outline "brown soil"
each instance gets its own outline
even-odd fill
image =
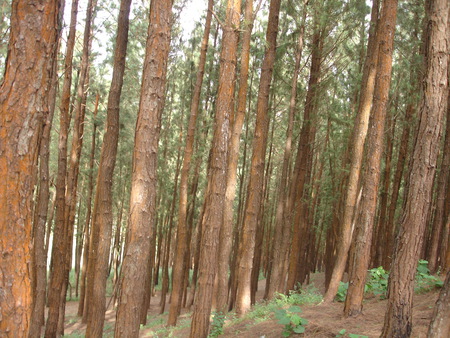
[[[363,314],[355,318],[344,318],[342,314],[343,304],[335,302],[329,305],[301,305],[302,312],[301,316],[309,321],[304,334],[292,336],[315,337],[335,337],[341,329],[345,329],[346,333],[350,333],[372,337],[379,337],[382,328],[387,301],[372,297],[373,298],[365,300]],[[222,337],[236,337],[275,338],[282,337],[283,326],[272,317],[267,320],[257,323],[253,320],[247,319],[231,326],[226,323]],[[428,326],[431,318],[433,307],[438,296],[439,290],[434,290],[424,294],[416,294],[414,298],[413,315],[413,328],[412,337],[419,338],[425,338]],[[158,292],[152,299],[149,314],[147,326],[141,330],[140,337],[167,337],[169,334],[164,326],[167,318],[167,313],[159,316],[160,308],[159,304],[160,296]],[[66,306],[66,319],[65,334],[74,337],[83,337],[86,327],[76,315],[78,302],[68,302]],[[189,337],[190,314],[184,311],[178,322],[178,327],[171,331],[171,337]],[[106,314],[104,337],[112,337],[114,332],[115,310],[109,309]],[[323,274],[315,274],[311,280],[318,288],[323,290]],[[257,299],[262,302],[265,281],[260,281]]]

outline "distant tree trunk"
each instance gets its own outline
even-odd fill
[[[116,45],[114,54],[113,75],[108,98],[107,111],[106,133],[104,135],[97,180],[92,227],[92,231],[96,231],[101,240],[93,242],[94,247],[90,248],[90,252],[94,254],[90,258],[93,269],[93,279],[88,281],[88,288],[92,288],[92,296],[89,300],[88,317],[86,335],[90,337],[102,337],[106,306],[106,282],[108,275],[108,261],[111,242],[112,224],[112,195],[113,175],[115,166],[119,133],[119,107],[122,88],[128,38],[129,17],[131,0],[121,0],[116,39]]]
[[[253,27],[254,18],[253,11],[253,0],[247,0],[246,3],[243,32],[241,37],[242,43],[239,79],[239,88],[237,100],[237,109],[232,127],[229,143],[229,148],[227,164],[226,188],[223,221],[221,227],[219,239],[219,251],[217,307],[218,311],[225,312],[228,303],[229,285],[229,281],[228,274],[230,266],[230,259],[231,253],[234,211],[233,206],[236,193],[237,171],[240,138],[245,117],[246,102],[247,96],[250,49],[251,34]]]
[[[237,276],[237,288],[236,311],[239,316],[243,315],[250,309],[251,301],[250,297],[252,264],[255,246],[255,235],[260,206],[262,199],[262,193],[264,181],[265,157],[269,122],[268,115],[268,102],[274,64],[275,63],[276,41],[278,30],[279,15],[281,0],[270,0],[269,16],[266,35],[266,41],[267,45],[262,66],[256,110],[256,122],[253,143],[253,149],[250,172],[244,220],[242,231],[242,240],[240,244],[242,254],[240,260]]]
[[[378,0],[374,0],[372,7],[371,21],[367,52],[364,67],[362,85],[360,96],[360,100],[353,134],[350,171],[347,190],[345,193],[345,204],[343,217],[339,235],[336,260],[327,290],[324,296],[324,303],[333,301],[336,294],[345,269],[352,236],[352,221],[357,199],[359,178],[361,170],[363,155],[363,150],[368,128],[370,111],[372,103],[376,72],[377,71],[378,53],[379,46],[377,36],[378,27],[377,23],[379,10],[379,5]]]
[[[343,313],[347,316],[355,316],[361,313],[366,277],[370,261],[370,253],[380,178],[380,169],[383,150],[384,127],[387,109],[392,69],[392,61],[397,9],[397,0],[386,0],[383,4],[378,32],[379,53],[372,110],[369,123],[369,133],[367,143],[367,157],[365,170],[362,182],[362,195],[355,221],[355,232],[353,241],[354,245],[350,251],[349,268],[349,284]]]
[[[447,44],[448,32],[448,0],[434,0],[426,3],[427,17],[427,35],[425,53],[425,72],[423,84],[423,96],[420,107],[419,128],[412,156],[409,184],[401,225],[400,231],[396,245],[388,286],[388,305],[381,337],[390,337],[394,336],[409,337],[412,329],[412,299],[414,292],[414,280],[425,228],[431,199],[432,186],[436,165],[443,117],[447,107],[447,86],[448,48]]]
[[[198,67],[197,76],[191,103],[189,123],[187,133],[182,165],[180,181],[180,191],[178,217],[177,238],[172,275],[172,289],[171,302],[168,319],[168,325],[175,325],[180,312],[183,293],[184,279],[186,266],[185,265],[185,255],[189,244],[187,240],[187,215],[188,193],[188,182],[190,167],[190,163],[192,159],[197,117],[199,108],[201,90],[203,81],[211,23],[213,6],[213,1],[209,0],[205,23],[204,33],[201,48],[200,58]]]
[[[53,65],[56,59],[58,30],[59,1],[43,1],[37,6],[33,3],[18,0],[12,3],[10,25],[10,37],[4,77],[0,89],[0,172],[2,176],[0,184],[0,249],[2,253],[0,260],[0,305],[0,335],[15,337],[28,337],[32,312],[32,289],[30,272],[32,233],[32,200],[36,174],[36,164],[42,132],[42,128],[49,114],[50,108]]]
[[[167,65],[170,43],[172,1],[162,0],[153,0],[150,7],[149,25],[142,81],[141,94],[136,128],[133,158],[132,184],[130,198],[130,212],[127,247],[122,267],[120,280],[121,290],[116,318],[115,337],[138,337],[143,299],[146,270],[142,268],[148,261],[156,210],[156,190],[157,179],[156,174],[159,136],[162,112],[164,108]]]
[[[435,338],[450,337],[450,275],[450,270],[447,274],[444,284],[440,292],[439,298],[436,302],[434,309],[432,319],[429,328],[427,338]]]
[[[297,88],[300,65],[303,48],[303,43],[307,10],[307,0],[303,1],[302,20],[299,33],[295,58],[295,65],[291,83],[288,125],[286,133],[286,139],[279,188],[276,212],[273,248],[272,268],[269,273],[270,275],[270,281],[266,286],[267,290],[265,299],[271,299],[275,292],[283,292],[285,288],[285,276],[281,275],[283,262],[285,255],[285,251],[289,248],[291,235],[290,228],[290,224],[284,224],[284,216],[287,193],[287,184],[289,164],[291,160],[292,144],[292,135],[293,131],[294,115],[296,107]]]
[[[228,0],[227,4],[226,19],[223,29],[223,36],[220,62],[219,85],[217,95],[212,146],[210,157],[210,166],[207,187],[207,193],[205,197],[205,213],[203,217],[201,247],[199,262],[199,276],[198,287],[196,291],[190,336],[194,338],[208,336],[209,324],[213,293],[213,289],[217,263],[218,241],[221,223],[223,219],[223,205],[225,200],[226,180],[226,166],[229,136],[230,113],[233,109],[233,99],[235,83],[236,57],[240,11],[240,0]]]
[[[85,303],[86,289],[86,277],[88,265],[88,260],[90,248],[90,233],[91,235],[90,226],[91,221],[92,201],[92,197],[94,185],[93,179],[94,161],[95,157],[96,141],[96,132],[97,124],[96,120],[98,108],[99,99],[99,95],[97,92],[95,107],[93,117],[93,128],[91,144],[91,148],[89,164],[88,187],[88,194],[86,203],[87,207],[86,217],[83,235],[84,237],[84,247],[82,264],[80,282],[80,293],[78,309],[77,316],[83,316],[84,307]]]
[[[63,288],[64,280],[66,245],[65,236],[66,231],[65,224],[65,195],[66,183],[67,161],[67,142],[70,119],[69,114],[71,93],[72,75],[72,66],[78,9],[78,0],[74,0],[72,3],[70,25],[65,57],[64,68],[64,77],[61,95],[60,112],[60,122],[58,148],[58,165],[56,181],[56,196],[55,225],[53,235],[52,251],[50,269],[51,272],[48,290],[48,307],[49,307],[45,332],[45,336],[50,337],[56,336],[57,332],[59,316],[59,311],[61,299],[61,289]]]

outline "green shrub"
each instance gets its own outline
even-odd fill
[[[292,306],[286,310],[284,309],[279,309],[275,311],[275,316],[277,320],[278,318],[278,323],[284,325],[284,329],[282,333],[283,337],[289,337],[292,333],[296,333],[300,334],[305,332],[305,326],[308,322],[306,319],[302,318],[297,314],[301,312],[300,307],[296,306]]]

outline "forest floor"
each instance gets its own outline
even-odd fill
[[[304,334],[295,334],[291,336],[315,337],[350,337],[356,335],[371,337],[379,337],[382,329],[387,301],[374,296],[365,297],[363,313],[355,318],[343,318],[343,303],[337,302],[327,305],[320,304],[320,296],[324,290],[323,284],[324,277],[323,273],[317,273],[311,276],[311,285],[307,287],[301,299],[301,317],[308,320]],[[275,338],[282,337],[283,327],[274,316],[274,311],[282,307],[287,308],[296,302],[286,302],[287,297],[277,302],[266,303],[263,299],[265,280],[261,280],[258,285],[257,303],[249,314],[239,319],[228,316],[223,325],[223,333],[219,337],[236,337]],[[147,325],[141,326],[140,337],[189,337],[190,323],[191,312],[183,311],[176,327],[169,328],[165,326],[168,314],[167,312],[160,315],[160,291],[151,300],[151,304],[148,314]],[[412,337],[419,338],[425,338],[435,302],[439,294],[439,289],[435,288],[425,293],[416,293],[414,298],[413,311],[413,326]],[[66,307],[65,337],[84,337],[86,326],[76,314],[78,305],[78,301],[68,301]],[[104,337],[113,337],[114,330],[115,312],[111,307],[106,314]],[[341,336],[337,335],[344,330],[346,331]],[[170,306],[166,304],[166,311]]]

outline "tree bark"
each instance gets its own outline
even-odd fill
[[[388,303],[383,330],[380,337],[409,337],[412,329],[412,299],[414,292],[414,280],[431,198],[432,187],[436,164],[443,117],[447,107],[448,83],[447,75],[448,59],[448,0],[434,0],[426,3],[427,17],[427,38],[425,58],[426,69],[423,84],[423,95],[420,107],[419,128],[412,156],[411,167],[409,175],[409,186],[399,234],[396,245],[388,287]]]
[[[2,175],[0,182],[0,249],[2,253],[0,257],[0,335],[11,337],[28,337],[32,312],[32,287],[30,274],[32,258],[32,200],[36,174],[36,166],[43,126],[50,112],[50,97],[57,43],[58,27],[59,1],[44,1],[37,4],[26,1],[14,1],[11,8],[10,37],[4,77],[0,89],[0,171]]]
[[[155,216],[156,189],[157,179],[156,174],[159,136],[162,111],[163,113],[166,81],[167,64],[170,45],[171,14],[172,1],[160,0],[153,0],[150,9],[149,24],[140,100],[135,136],[135,144],[133,154],[133,165],[132,184],[130,198],[130,212],[127,249],[124,258],[120,279],[121,291],[116,318],[115,337],[138,337],[142,304],[143,299],[146,269],[143,269],[148,259]]]
[[[450,335],[450,272],[448,272],[443,286],[440,292],[439,298],[436,302],[433,312],[432,320],[431,320],[429,328],[427,338],[436,338],[449,337]]]

